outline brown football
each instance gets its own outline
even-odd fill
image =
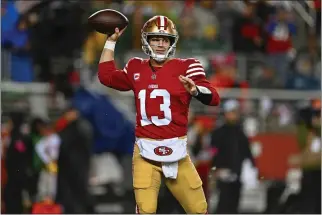
[[[119,28],[121,30],[125,28],[128,24],[129,22],[126,16],[125,16],[121,13],[118,11],[110,9],[105,9],[96,12],[89,17],[88,20],[89,25],[95,30],[103,34],[111,35],[115,32],[115,28]]]

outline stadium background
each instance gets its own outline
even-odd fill
[[[166,15],[178,25],[180,38],[176,53],[180,57],[197,57],[205,67],[208,78],[219,90],[223,100],[234,98],[240,101],[245,131],[252,143],[252,150],[262,181],[255,190],[245,191],[241,200],[242,211],[251,212],[261,212],[273,210],[268,199],[269,186],[285,187],[290,170],[297,169],[288,162],[291,155],[299,152],[297,132],[299,113],[301,109],[317,104],[321,96],[320,9],[321,1],[291,1],[269,2],[264,0],[244,1],[201,1],[196,0],[174,1],[113,1],[109,0],[89,1],[2,1],[1,38],[1,97],[2,159],[6,157],[6,124],[12,111],[23,112],[26,116],[26,125],[23,130],[28,134],[28,123],[33,116],[41,116],[55,123],[61,116],[63,111],[72,106],[77,108],[94,125],[107,130],[98,131],[92,144],[92,161],[89,187],[93,196],[96,211],[102,213],[116,213],[131,212],[133,203],[130,188],[131,159],[130,155],[135,115],[132,94],[113,91],[99,84],[96,75],[98,62],[106,37],[93,31],[86,23],[88,15],[100,9],[111,8],[122,12],[130,19],[130,24],[118,42],[116,50],[116,60],[119,67],[123,67],[130,57],[145,57],[140,48],[140,31],[143,24],[149,17],[159,14]],[[194,100],[191,105],[191,125],[199,123],[206,131],[206,135],[222,123],[222,106],[216,108],[203,106]],[[211,183],[211,205],[215,205],[216,195]],[[196,164],[210,160],[196,157]],[[288,24],[281,27],[276,27],[283,20]],[[161,192],[161,203],[168,201]],[[105,115],[102,120],[97,120],[97,116]],[[2,179],[4,189],[6,180]]]

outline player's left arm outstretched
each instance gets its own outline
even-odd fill
[[[206,78],[204,70],[201,64],[198,60],[192,59],[188,59],[187,64],[187,69],[185,73],[185,75],[180,75],[179,78],[180,81],[183,85],[186,90],[194,97],[201,102],[206,105],[215,106],[219,105],[220,101],[220,99],[219,95],[217,91]]]

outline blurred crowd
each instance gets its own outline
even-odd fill
[[[17,109],[10,112],[8,119],[1,124],[1,140],[2,144],[1,159],[2,213],[133,213],[135,207],[131,173],[134,138],[134,126],[105,96],[82,89],[77,92],[70,107],[61,112],[58,118],[50,121],[44,117],[32,116],[26,111]],[[189,117],[188,144],[190,154],[203,183],[203,188],[209,202],[209,211],[213,213],[321,213],[321,100],[312,100],[298,106],[295,114],[296,120],[296,135],[285,133],[272,133],[270,137],[259,139],[260,134],[256,130],[259,125],[256,119],[241,113],[240,101],[231,99],[224,102],[221,108],[222,114],[202,115],[191,112]],[[162,186],[158,213],[181,213],[183,210],[166,188]],[[121,211],[98,211],[98,204],[120,204]],[[268,197],[256,199],[244,196],[248,192],[257,192]],[[240,209],[244,198],[254,203],[244,209]],[[101,185],[105,191],[96,194],[90,189]],[[256,205],[258,200],[262,206]]]
[[[144,1],[108,0],[77,1],[59,0],[2,0],[1,5],[1,34],[2,58],[1,73],[3,80],[22,83],[44,82],[50,84],[52,99],[62,94],[67,103],[60,109],[56,117],[31,116],[27,109],[19,108],[10,103],[10,111],[1,123],[2,163],[2,198],[1,211],[8,213],[94,213],[98,201],[122,202],[123,212],[134,213],[131,171],[131,158],[134,141],[133,104],[115,94],[103,95],[89,88],[87,84],[95,83],[98,61],[106,39],[105,35],[97,33],[86,24],[88,16],[100,9],[111,8],[121,11],[129,18],[130,24],[118,42],[115,55],[119,68],[124,65],[128,57],[145,56],[140,53],[141,45],[140,31],[144,22],[153,15],[160,14],[168,16],[178,25],[180,37],[177,52],[178,56],[199,58],[204,66],[209,79],[217,88],[319,90],[321,86],[321,64],[320,39],[321,0],[299,2],[300,7],[315,19],[313,26],[295,8],[293,1],[268,1],[264,0],[222,1],[185,0],[181,1]],[[238,206],[245,188],[252,190],[264,181],[272,181],[267,190],[266,208],[259,212],[274,213],[321,213],[321,107],[320,100],[296,101],[283,101],[272,104],[270,98],[261,98],[257,104],[246,99],[224,100],[219,109],[211,109],[205,114],[193,109],[190,116],[189,135],[189,148],[211,207],[209,213],[240,213]],[[262,152],[269,162],[264,168],[280,169],[273,165],[286,166],[278,177],[263,171],[262,161],[257,159],[259,152],[257,135],[266,130],[270,126],[283,135],[271,134],[278,139],[269,140]],[[121,177],[105,187],[108,191],[106,196],[97,198],[89,191],[89,185],[101,184],[100,172],[106,171],[107,176],[117,175],[116,166],[121,169]],[[183,211],[165,188],[162,192],[158,212],[163,213],[179,213]],[[92,166],[93,158],[103,156],[107,151],[116,160],[113,164]],[[283,140],[284,133],[291,134],[292,144]],[[219,202],[213,206],[213,193],[218,193]],[[291,132],[282,129],[284,125],[293,127]],[[268,156],[266,147],[274,146]],[[259,112],[255,116],[249,109]],[[261,175],[272,176],[266,180]],[[49,106],[55,105],[48,99]],[[278,153],[284,158],[278,160]],[[278,123],[273,122],[277,116]]]
[[[87,121],[82,118],[77,110],[73,108],[69,108],[62,113],[60,118],[53,122],[50,122],[46,119],[39,117],[30,118],[27,113],[21,110],[11,111],[9,120],[2,124],[1,135],[2,149],[1,202],[1,211],[8,214],[35,213],[92,213],[93,209],[90,200],[88,189],[89,170],[93,141],[92,128]]]
[[[240,106],[241,102],[234,100],[226,100],[222,106],[222,114],[216,117],[200,116],[191,117],[191,125],[188,133],[190,152],[203,183],[203,187],[209,200],[213,200],[210,195],[217,194],[215,207],[211,211],[216,214],[254,213],[275,213],[279,214],[290,213],[308,213],[317,214],[321,213],[321,101],[317,100],[301,103],[294,114],[296,129],[296,137],[292,146],[292,138],[283,139],[282,135],[288,133],[272,133],[273,138],[267,138],[259,139],[256,131],[259,124],[253,118],[242,113]],[[256,197],[248,199],[254,203],[242,210],[242,203],[247,191],[257,189],[266,182],[270,183],[262,192],[266,193],[265,206],[259,210],[254,209],[263,203],[255,198],[263,198],[253,193]],[[282,177],[272,174],[278,167],[274,165],[286,166],[285,172],[282,173]],[[268,156],[266,165],[271,166],[273,171],[269,173],[265,170],[263,157]],[[270,155],[268,145],[272,146]],[[292,147],[296,150],[286,149]]]
[[[108,152],[112,154],[118,158],[118,162],[124,169],[124,180],[120,181],[128,197],[132,197],[127,193],[132,193],[131,174],[131,159],[134,142],[134,125],[128,120],[123,115],[106,96],[84,89],[78,89],[70,104],[65,109],[61,110],[57,117],[49,119],[43,116],[31,115],[29,111],[18,106],[13,106],[6,119],[2,121],[1,127],[2,159],[2,203],[1,208],[7,213],[66,213],[94,213],[94,204],[89,192],[90,184],[102,183],[102,178],[97,175],[97,165],[92,166],[93,156]],[[104,171],[112,171],[108,174],[113,175],[112,167],[104,166]]]
[[[121,11],[129,18],[130,24],[120,40],[116,50],[117,59],[121,67],[125,64],[125,56],[128,52],[141,49],[140,31],[143,24],[147,19],[155,14],[163,14],[174,20],[179,29],[180,37],[178,48],[178,54],[200,56],[201,60],[206,62],[209,77],[220,87],[284,88],[289,89],[312,90],[320,88],[320,18],[320,0],[304,2],[301,6],[308,15],[313,14],[315,26],[309,25],[294,8],[292,2],[281,3],[262,0],[252,1],[210,1],[190,0],[174,2],[168,1],[114,1],[110,0],[98,1],[87,1],[37,0],[32,1],[8,0],[2,2],[2,36],[1,43],[3,50],[7,50],[3,56],[3,78],[17,82],[51,82],[54,90],[64,92],[65,96],[70,97],[73,91],[72,87],[80,83],[85,77],[90,80],[95,75],[97,64],[106,36],[96,32],[87,25],[87,17],[98,9],[113,8]],[[256,57],[258,65],[254,68],[250,66],[243,68],[239,67],[240,56],[245,57],[248,65]]]
[[[96,175],[101,171],[96,169],[101,167],[93,166],[93,156],[108,152],[118,158],[118,163],[124,170],[123,180],[119,181],[129,199],[132,195],[131,160],[134,142],[134,126],[111,102],[109,98],[104,95],[84,89],[78,89],[69,106],[59,112],[57,117],[49,119],[43,116],[31,115],[29,111],[18,106],[13,106],[6,119],[2,119],[1,130],[1,138],[2,148],[1,152],[2,178],[2,210],[7,213],[77,213],[94,213],[94,202],[89,192],[90,184],[101,183],[102,177]],[[103,170],[113,177],[113,166],[104,166]]]

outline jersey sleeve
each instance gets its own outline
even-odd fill
[[[206,78],[206,75],[204,69],[202,65],[199,60],[193,59],[187,59],[187,65],[185,73],[185,77],[192,79],[197,86],[198,90],[199,93],[207,96],[211,95],[211,97],[207,103],[202,102],[207,105],[214,106],[215,106],[219,105],[220,101],[220,99],[219,95],[217,91]]]
[[[120,91],[128,91],[133,89],[132,84],[128,76],[129,67],[131,66],[133,60],[130,60],[122,70],[116,68],[114,60],[105,62],[99,64],[98,73],[98,78],[101,83],[106,86]]]

